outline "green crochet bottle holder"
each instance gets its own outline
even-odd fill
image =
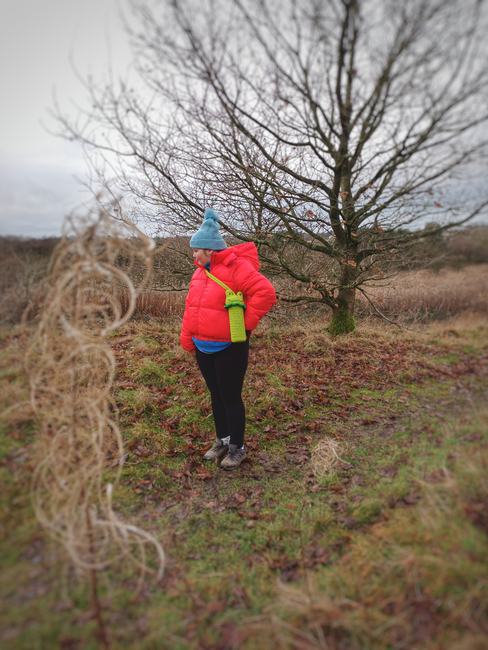
[[[233,342],[242,342],[246,341],[246,335],[244,319],[244,311],[246,307],[243,300],[243,295],[240,291],[235,293],[221,281],[206,270],[207,276],[226,290],[226,298],[224,307],[228,310],[230,326],[231,340]]]

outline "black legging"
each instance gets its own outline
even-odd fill
[[[245,374],[247,369],[249,352],[249,340],[241,343],[233,343],[225,349],[215,353],[207,354],[196,349],[196,359],[211,395],[212,408],[217,438],[222,439],[230,435],[230,444],[237,445],[240,449],[243,445],[245,425],[245,408],[241,395]]]

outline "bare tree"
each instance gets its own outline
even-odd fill
[[[237,241],[255,241],[267,272],[295,279],[294,291],[283,296],[288,300],[323,303],[332,309],[331,333],[353,330],[355,295],[403,264],[402,249],[433,231],[423,225],[435,221],[440,229],[451,228],[483,213],[488,203],[480,180],[486,172],[488,70],[482,50],[487,18],[483,3],[476,0],[207,0],[168,0],[162,3],[131,0],[138,27],[130,29],[140,86],[136,90],[124,82],[104,84],[86,83],[93,109],[73,123],[58,112],[65,136],[82,141],[95,156],[91,161],[100,179],[130,198],[130,216],[147,221],[160,235],[186,234],[201,222],[203,208],[211,206],[221,215],[224,229]]]

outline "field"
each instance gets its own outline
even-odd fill
[[[225,473],[216,465],[204,465],[200,459],[214,438],[209,398],[193,358],[180,349],[178,307],[173,303],[155,319],[147,317],[148,308],[110,339],[117,358],[116,399],[127,455],[114,503],[119,515],[158,536],[168,556],[167,570],[159,583],[146,576],[137,589],[137,577],[122,565],[103,580],[103,610],[113,649],[243,650],[320,648],[338,650],[393,649],[443,650],[483,650],[488,639],[488,316],[488,267],[482,264],[462,269],[406,275],[393,287],[376,290],[375,297],[391,320],[401,320],[402,329],[380,319],[361,302],[356,333],[332,340],[325,332],[326,314],[280,308],[268,316],[252,338],[250,364],[244,393],[248,417],[246,444],[249,459],[235,472]],[[1,409],[12,407],[3,419],[0,448],[2,559],[0,638],[2,647],[15,650],[100,648],[86,584],[62,560],[60,548],[45,535],[33,516],[30,494],[36,435],[20,360],[29,336],[5,325],[0,342]]]

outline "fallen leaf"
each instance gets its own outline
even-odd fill
[[[327,486],[317,485],[313,485],[309,487],[310,492],[315,493],[321,490],[326,490],[328,489]]]
[[[352,476],[351,483],[353,485],[365,485],[365,479],[363,475],[359,474],[356,474]]]
[[[338,516],[336,519],[338,522],[343,524],[346,528],[351,529],[357,527],[359,524],[358,520],[352,517],[346,516]]]
[[[153,488],[155,481],[154,479],[148,479],[146,480],[141,480],[137,482],[136,487],[145,490],[149,490]]]
[[[293,570],[287,570],[282,572],[280,576],[280,580],[283,582],[299,582],[303,577],[304,576],[303,572],[298,571],[291,569]]]
[[[208,469],[203,466],[200,466],[196,468],[196,472],[197,476],[200,480],[209,480],[213,478],[212,474]]]
[[[381,473],[384,477],[389,478],[393,478],[397,475],[398,469],[395,465],[390,465],[379,469]]]
[[[237,627],[236,623],[230,622],[232,623],[225,623],[221,629],[222,638],[218,647],[224,650],[236,650],[242,646],[248,635],[248,629],[244,627]]]
[[[252,606],[245,590],[243,586],[239,584],[237,584],[232,587],[232,592],[233,594],[244,608],[248,609]]]
[[[206,607],[206,611],[212,614],[220,613],[221,612],[225,610],[227,604],[225,600],[221,600],[219,601],[213,601],[209,603]]]
[[[332,509],[334,510],[338,510],[340,512],[345,512],[349,509],[349,504],[345,501],[341,501],[337,502],[335,501],[330,504]]]
[[[163,455],[168,457],[172,457],[178,454],[179,453],[177,449],[175,448],[170,449],[165,451],[163,451]]]
[[[403,497],[403,501],[408,505],[413,505],[419,502],[420,500],[420,495],[417,494],[412,492],[410,492],[405,496]]]

